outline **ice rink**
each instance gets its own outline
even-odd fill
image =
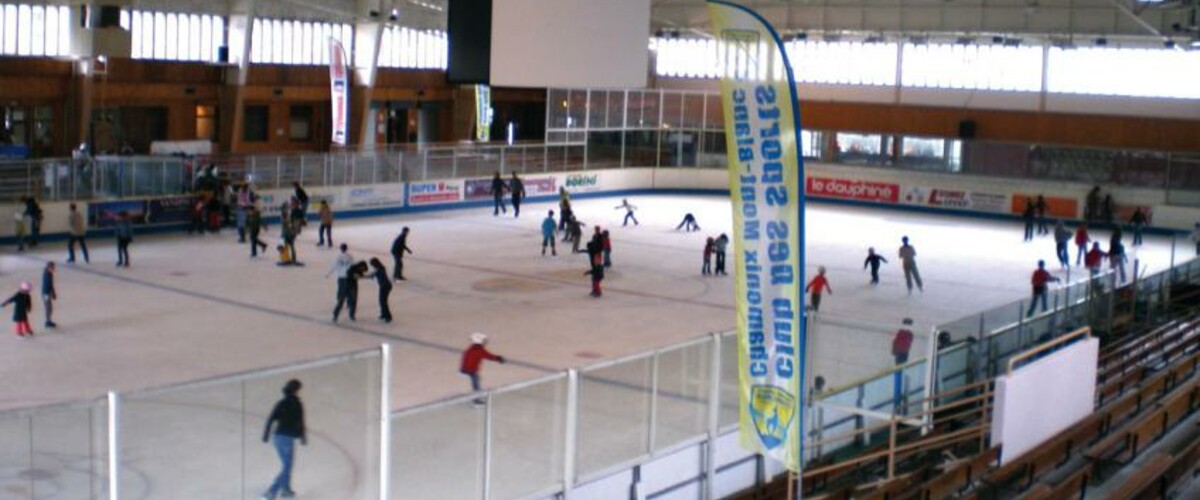
[[[379,256],[390,268],[389,243],[403,225],[411,228],[407,278],[391,296],[395,323],[379,322],[374,281],[361,282],[358,321],[331,322],[335,281],[325,276],[337,251],[315,248],[315,224],[305,231],[298,246],[303,268],[277,268],[274,255],[251,259],[233,230],[216,235],[138,235],[131,249],[133,268],[116,268],[112,239],[92,239],[91,264],[59,265],[55,330],[44,329],[41,301],[35,302],[33,339],[0,334],[1,409],[102,396],[108,390],[122,391],[121,484],[125,498],[250,498],[262,491],[277,465],[269,446],[259,443],[262,422],[289,371],[251,379],[158,390],[149,389],[392,345],[392,411],[469,393],[469,381],[458,373],[460,354],[473,331],[490,334],[490,348],[510,362],[484,366],[484,386],[497,387],[726,331],[734,326],[732,278],[700,275],[704,237],[731,232],[729,200],[715,196],[641,196],[632,198],[641,225],[622,227],[617,197],[575,200],[580,220],[612,230],[614,266],[604,282],[604,297],[590,298],[585,259],[560,245],[558,257],[540,255],[540,223],[550,204],[525,205],[521,218],[495,217],[487,207],[336,221],[333,236],[361,260]],[[932,326],[1027,296],[1030,272],[1038,259],[1054,260],[1053,242],[1048,236],[1023,244],[1019,223],[811,203],[808,212],[808,271],[826,265],[834,294],[825,297],[811,345],[816,369],[832,388],[889,368],[891,335],[904,316],[915,318],[920,351]],[[305,498],[361,498],[377,487],[378,427],[377,357],[303,369],[311,445],[299,451],[296,486]],[[103,490],[104,411],[95,406],[0,420],[0,494],[68,499]],[[478,434],[484,414],[468,398],[393,419],[393,486],[399,498],[469,497],[479,490]],[[521,497],[562,477],[564,381],[560,378],[496,396],[494,403],[495,498]],[[583,378],[578,463],[581,473],[599,470],[635,453],[645,443],[646,373],[620,365]],[[705,405],[683,379],[681,387],[658,395],[657,443],[665,445],[704,429]],[[15,291],[22,279],[37,283],[46,260],[65,261],[62,243],[1,258],[0,291]],[[896,253],[903,235],[911,237],[925,283],[924,293],[907,294]],[[1171,241],[1147,236],[1147,245],[1130,251],[1153,271],[1169,265]],[[871,286],[862,262],[870,245],[889,259],[878,286]],[[663,357],[663,373],[692,374],[682,357]],[[687,233],[674,229],[687,211],[695,214],[703,230]],[[722,408],[722,424],[737,418],[733,408]],[[1108,232],[1093,235],[1107,244]]]
[[[91,264],[66,265],[63,243],[44,244],[34,251],[3,256],[0,289],[6,295],[26,279],[37,285],[46,260],[59,261],[56,330],[42,329],[42,306],[35,302],[33,340],[0,334],[0,377],[7,382],[0,408],[11,408],[166,385],[368,348],[387,342],[393,346],[393,410],[470,391],[467,379],[458,373],[459,356],[473,331],[489,334],[491,349],[511,362],[484,366],[484,386],[494,387],[731,329],[733,325],[732,277],[701,276],[703,238],[730,232],[731,216],[727,199],[715,196],[643,196],[631,198],[641,224],[622,227],[618,197],[575,200],[577,215],[589,226],[611,227],[614,265],[604,282],[604,297],[591,299],[584,257],[560,249],[558,257],[540,256],[540,223],[550,203],[525,205],[520,218],[494,217],[487,207],[336,221],[333,235],[359,259],[378,257],[390,268],[389,244],[402,225],[411,227],[407,277],[391,295],[395,323],[377,321],[376,285],[370,279],[361,282],[358,321],[330,322],[336,281],[325,276],[337,250],[317,249],[315,223],[302,234],[297,248],[303,268],[277,268],[273,254],[252,260],[232,229],[213,235],[166,234],[138,236],[131,247],[132,269],[116,269],[112,239],[92,239]],[[915,318],[917,335],[927,335],[931,326],[1027,296],[1035,261],[1042,258],[1060,276],[1050,235],[1023,244],[1020,223],[812,203],[807,213],[807,268],[811,277],[818,265],[826,265],[833,292],[822,302],[822,321],[841,327],[818,330],[814,337],[816,371],[836,386],[890,365],[890,334],[905,316]],[[903,235],[911,238],[926,289],[908,296],[896,254]],[[1153,271],[1169,265],[1171,240],[1148,236],[1144,247],[1129,247],[1131,256]],[[888,258],[879,286],[871,286],[862,262],[870,245]],[[685,212],[694,212],[703,230],[687,233],[674,229]],[[1107,247],[1108,231],[1092,234]],[[276,225],[265,238],[273,244],[278,236]]]

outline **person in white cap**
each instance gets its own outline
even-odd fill
[[[482,333],[477,332],[470,335],[471,345],[463,351],[460,372],[469,377],[473,391],[477,392],[481,390],[481,385],[479,375],[480,368],[484,360],[490,360],[502,363],[506,362],[504,357],[496,355],[487,350],[485,346],[489,340],[486,335]],[[476,400],[477,403],[483,400]]]
[[[19,336],[33,336],[33,332],[29,323],[28,317],[32,309],[32,300],[30,294],[32,286],[28,281],[21,282],[19,291],[0,305],[0,307],[5,307],[10,303],[14,305],[13,320],[15,333]]]

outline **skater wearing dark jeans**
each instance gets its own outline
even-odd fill
[[[484,334],[476,332],[470,336],[471,344],[462,354],[460,366],[460,373],[469,377],[473,393],[481,390],[480,372],[482,361],[487,360],[495,361],[502,364],[506,362],[505,358],[494,354],[487,350],[488,337]],[[476,404],[481,404],[485,401],[481,398],[475,400]]]
[[[608,229],[601,232],[601,248],[603,255],[603,265],[606,269],[612,266],[611,257],[611,253],[612,249],[610,235]]]
[[[504,194],[507,188],[504,181],[501,177],[500,173],[497,171],[494,175],[491,186],[491,191],[494,201],[494,216],[498,216],[503,211],[506,215],[507,211],[504,201]]]
[[[206,202],[203,197],[197,197],[190,210],[190,224],[187,231],[188,234],[203,234],[205,231],[204,222]]]
[[[883,257],[875,252],[873,247],[868,248],[868,254],[864,262],[864,269],[870,267],[871,277],[871,284],[875,285],[879,283],[879,274],[878,274],[881,263],[887,263],[887,260]]]
[[[70,233],[68,243],[68,263],[75,263],[75,251],[76,243],[79,244],[85,263],[90,263],[86,241],[86,236],[87,230],[85,221],[82,215],[77,209],[75,204],[71,202],[68,220]]]
[[[513,172],[508,187],[511,194],[511,200],[514,210],[514,218],[519,218],[520,206],[525,197],[525,189],[523,183],[519,178],[516,172]]]
[[[14,308],[12,319],[14,323],[14,331],[16,335],[21,337],[34,335],[28,320],[29,313],[32,311],[32,300],[30,296],[30,291],[32,287],[29,282],[21,282],[19,291],[0,305],[0,307],[6,307],[9,303],[13,304]]]
[[[1070,256],[1068,246],[1071,240],[1072,234],[1066,227],[1064,221],[1060,220],[1055,224],[1054,237],[1056,245],[1056,254],[1061,266],[1065,268],[1070,267]]]
[[[587,243],[587,248],[589,259],[590,269],[582,274],[587,275],[591,275],[592,289],[590,296],[599,298],[602,294],[601,287],[601,283],[604,278],[605,270],[602,260],[601,254],[600,241],[594,240]]]
[[[832,289],[826,277],[826,268],[823,266],[818,266],[818,275],[811,280],[807,285],[805,289],[806,292],[811,292],[810,299],[811,309],[818,312],[823,291],[827,291],[831,295],[833,294]]]
[[[1047,311],[1047,290],[1049,282],[1059,282],[1059,278],[1052,276],[1049,272],[1045,270],[1045,262],[1042,260],[1038,260],[1038,269],[1034,271],[1031,279],[1032,289],[1032,298],[1026,316],[1028,317],[1034,314],[1037,302],[1040,298],[1043,313]]]
[[[251,258],[256,257],[260,247],[264,253],[268,246],[266,243],[260,240],[259,236],[261,229],[261,214],[257,207],[251,206],[247,208],[246,224],[249,237],[249,241],[251,245]]]
[[[712,256],[715,250],[715,240],[711,237],[707,237],[703,252],[702,276],[711,274],[711,266]]]
[[[566,226],[566,222],[572,215],[570,204],[570,195],[568,191],[566,191],[565,187],[559,187],[559,194],[560,198],[559,202],[560,212],[560,217],[557,230],[564,231]]]
[[[1088,252],[1087,244],[1090,240],[1086,222],[1080,224],[1076,230],[1074,236],[1074,242],[1077,248],[1076,266],[1079,266]]]
[[[320,222],[319,229],[319,241],[317,245],[319,247],[327,244],[331,248],[333,247],[332,240],[332,231],[333,215],[328,203],[326,200],[320,201],[318,214]]]
[[[1133,246],[1141,246],[1143,242],[1143,232],[1147,222],[1146,215],[1142,212],[1141,207],[1137,207],[1129,220],[1133,230]]]
[[[1125,264],[1127,260],[1124,246],[1122,242],[1122,234],[1120,230],[1115,230],[1111,238],[1108,255],[1110,260],[1110,266],[1113,271],[1118,274],[1121,283],[1127,282],[1126,275]]]
[[[722,233],[714,242],[716,261],[716,265],[714,273],[718,275],[727,275],[726,268],[726,255],[729,239],[726,234]]]
[[[571,221],[575,218],[570,204],[567,203],[562,206],[562,211],[560,215],[559,225],[558,229],[564,233],[562,242],[570,242],[570,232],[569,232]]]
[[[1039,194],[1036,201],[1035,206],[1038,230],[1037,231],[1038,235],[1049,234],[1049,230],[1046,223],[1046,215],[1047,203],[1043,195]]]
[[[43,216],[42,210],[36,199],[31,196],[25,198],[25,210],[24,214],[29,222],[30,238],[29,246],[36,247],[40,240],[40,229]]]
[[[916,253],[915,248],[909,244],[909,239],[906,235],[902,239],[902,245],[897,253],[902,261],[902,266],[906,281],[907,288],[910,295],[912,290],[914,280],[919,291],[923,292],[923,285],[915,259]]]
[[[678,230],[682,229],[686,231],[693,231],[700,230],[700,226],[697,224],[696,219],[692,213],[686,213],[683,219],[676,229]]]
[[[133,231],[130,216],[127,211],[123,210],[119,212],[115,228],[115,236],[117,241],[118,251],[118,256],[117,267],[130,267],[129,246],[133,239]]]
[[[310,200],[309,196],[298,181],[293,182],[294,192],[293,197],[297,203],[296,210],[298,212],[299,218],[303,219],[308,209]]]
[[[249,187],[247,184],[243,184],[237,188],[235,199],[236,201],[236,207],[235,218],[239,243],[245,243],[246,239],[246,231],[248,212],[251,206]]]
[[[572,244],[572,253],[580,253],[579,245],[581,244],[583,222],[573,217],[567,221],[567,235],[568,239]]]
[[[284,498],[293,498],[295,494],[291,487],[291,479],[294,460],[295,441],[299,440],[302,445],[307,445],[303,404],[297,395],[302,386],[299,380],[293,379],[287,382],[283,389],[284,397],[276,403],[266,422],[262,438],[263,443],[270,441],[273,423],[274,427],[273,444],[281,462],[281,469],[269,488],[263,493],[262,499],[271,500],[280,495]]]
[[[45,267],[42,275],[41,292],[45,313],[45,321],[44,326],[48,328],[54,328],[57,326],[52,319],[53,309],[53,301],[57,300],[57,295],[54,280],[56,269],[55,262],[48,262]]]
[[[1024,241],[1030,241],[1034,238],[1035,207],[1031,199],[1027,198],[1026,201],[1026,206],[1022,216],[1024,223]]]
[[[556,229],[553,210],[549,210],[547,217],[543,220],[541,228],[542,232],[542,255],[545,255],[547,246],[549,246],[552,255],[556,257],[555,238],[555,229]]]
[[[634,222],[635,226],[640,225],[634,214],[637,207],[630,204],[627,199],[623,199],[621,204],[613,209],[625,209],[626,212],[622,226],[627,226],[627,225],[631,219]]]
[[[379,318],[386,323],[390,323],[393,318],[390,309],[388,300],[393,287],[391,280],[388,276],[386,269],[382,263],[378,258],[372,258],[369,263],[373,270],[373,275],[379,288],[378,293],[380,312]]]
[[[357,297],[351,297],[350,282],[351,276],[351,269],[354,265],[354,258],[348,251],[348,246],[344,243],[340,245],[340,253],[335,259],[325,276],[333,275],[336,279],[336,303],[333,313],[333,321],[337,322],[343,305],[349,302],[348,314],[351,320],[355,319]]]
[[[911,330],[914,321],[910,318],[904,318],[902,322],[902,327],[898,330],[894,336],[892,346],[892,352],[896,365],[902,365],[907,363],[914,336]]]
[[[394,240],[390,252],[393,257],[394,264],[393,277],[394,281],[401,281],[406,280],[403,274],[403,261],[404,253],[412,254],[412,250],[407,244],[407,240],[409,232],[409,227],[403,227],[399,235]]]

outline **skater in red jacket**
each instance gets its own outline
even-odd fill
[[[504,363],[507,361],[501,356],[496,355],[485,349],[488,339],[485,334],[476,332],[471,335],[471,345],[463,352],[461,361],[460,372],[470,378],[472,390],[476,392],[481,391],[481,385],[479,376],[479,372],[483,361],[488,360]],[[476,403],[483,403],[482,398],[476,400]]]

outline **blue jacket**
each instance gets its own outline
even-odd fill
[[[47,296],[56,295],[54,284],[54,274],[47,269],[43,273],[42,278],[41,291],[42,295]]]
[[[553,237],[555,233],[556,227],[556,223],[553,217],[548,217],[543,220],[542,225],[542,231],[543,237]]]

